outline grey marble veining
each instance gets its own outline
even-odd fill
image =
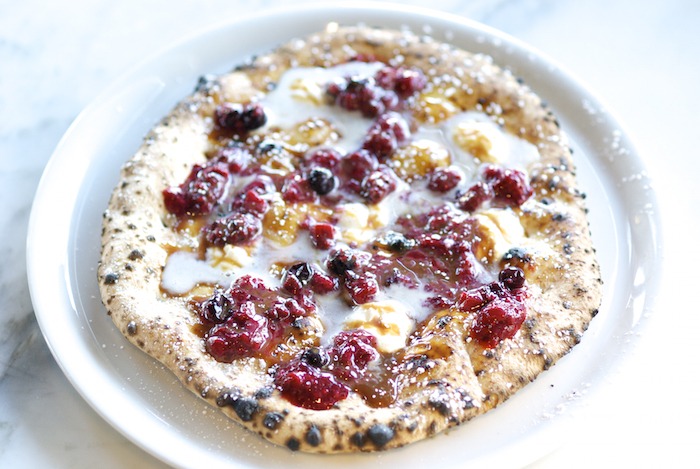
[[[219,20],[286,4],[280,0],[246,1],[206,0],[199,2],[81,0],[62,2],[0,0],[0,253],[0,467],[115,467],[165,467],[111,428],[82,399],[61,372],[44,341],[33,314],[25,268],[27,225],[34,192],[52,151],[77,114],[111,82],[126,69],[182,37]],[[662,301],[669,321],[656,321],[625,373],[610,378],[616,385],[605,395],[607,404],[591,410],[591,427],[601,436],[583,445],[575,441],[538,463],[538,467],[587,466],[605,461],[632,462],[642,467],[666,459],[668,454],[689,456],[690,443],[700,437],[696,425],[681,433],[676,429],[700,419],[700,410],[676,402],[700,391],[700,382],[685,370],[699,366],[694,344],[700,320],[682,312],[697,309],[682,302],[670,292],[680,289],[692,291],[700,276],[678,261],[687,247],[697,243],[700,200],[696,181],[700,166],[693,140],[699,126],[697,81],[700,74],[700,33],[700,3],[693,1],[644,2],[595,0],[590,2],[542,0],[457,1],[435,0],[431,2],[403,2],[463,15],[507,32],[546,52],[581,78],[615,109],[637,140],[656,179],[669,223],[668,271],[673,278]],[[678,353],[671,364],[660,359],[653,344],[671,340]],[[643,406],[653,397],[664,401],[674,397],[652,421]],[[663,373],[668,386],[653,382]],[[690,459],[677,458],[677,468]],[[609,460],[599,455],[611,451]]]

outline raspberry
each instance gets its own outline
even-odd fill
[[[485,203],[493,197],[493,193],[490,187],[483,182],[477,182],[470,187],[465,193],[459,194],[456,201],[456,205],[461,209],[468,212],[473,212],[477,210]]]
[[[343,161],[343,169],[348,178],[358,181],[362,181],[365,177],[378,167],[378,161],[375,155],[365,149],[361,149],[346,156],[346,157]]]
[[[179,217],[185,215],[196,216],[209,214],[224,194],[229,178],[229,170],[226,164],[219,162],[215,162],[202,166],[195,164],[184,183],[178,187],[170,187],[163,191],[164,204],[168,211]]]
[[[498,298],[488,304],[481,309],[474,320],[470,335],[474,339],[481,345],[486,348],[492,348],[498,345],[502,341],[513,337],[517,332],[526,318],[526,314],[524,305],[513,298]]]
[[[203,230],[206,241],[212,245],[222,247],[227,244],[240,245],[251,242],[259,236],[262,230],[261,220],[252,214],[246,213],[235,212],[225,217],[219,218],[210,224]]]
[[[355,381],[363,376],[370,362],[378,358],[379,354],[376,349],[377,341],[376,337],[369,332],[362,329],[356,329],[349,331],[344,331],[337,334],[334,338],[332,347],[329,353],[332,365],[332,373],[343,381]]]
[[[312,245],[318,249],[324,250],[329,249],[334,245],[335,235],[335,227],[329,223],[315,223],[310,226],[309,231],[311,238]]]
[[[313,410],[328,410],[336,403],[346,398],[349,393],[349,388],[340,382],[331,374],[320,370],[302,361],[296,360],[278,369],[274,381],[276,386],[280,389],[282,396],[296,406]]]
[[[255,306],[250,302],[244,304],[229,317],[225,323],[214,326],[206,336],[206,349],[218,362],[230,363],[239,358],[250,357],[261,351],[271,338],[271,333],[268,327],[268,322],[265,317],[255,313]]]
[[[533,192],[527,181],[524,173],[515,169],[506,169],[494,166],[490,166],[485,169],[484,174],[485,179],[493,189],[494,196],[494,200],[501,205],[516,207],[521,205],[532,196]]]
[[[448,167],[446,168],[437,168],[428,176],[428,189],[433,191],[442,193],[447,192],[453,189],[458,185],[462,178],[462,175],[460,171],[453,167]]]
[[[306,154],[305,158],[305,162],[308,167],[321,167],[333,170],[338,166],[341,160],[341,154],[335,150],[331,149],[321,148]]]
[[[362,275],[352,274],[349,271],[346,275],[344,283],[349,295],[356,304],[363,304],[372,301],[375,297],[379,289],[378,283],[374,274],[370,272],[366,272]]]
[[[360,194],[368,203],[376,204],[380,202],[392,192],[396,189],[397,185],[396,179],[390,169],[385,166],[383,166],[369,174],[363,181],[360,190]]]

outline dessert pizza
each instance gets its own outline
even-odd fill
[[[489,59],[412,33],[357,27],[332,28],[258,57],[222,76],[202,78],[194,91],[149,133],[139,150],[125,166],[104,215],[99,280],[104,306],[127,339],[170,369],[193,392],[260,436],[294,450],[326,453],[382,450],[424,439],[493,409],[576,346],[600,304],[601,282],[570,149],[554,115],[526,85]]]

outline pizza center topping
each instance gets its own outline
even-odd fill
[[[464,339],[490,349],[515,336],[527,315],[525,274],[520,268],[508,266],[503,253],[512,247],[499,233],[508,219],[522,231],[515,211],[534,194],[522,165],[538,155],[535,147],[506,134],[485,115],[465,112],[437,125],[418,125],[409,112],[417,96],[430,85],[421,71],[371,62],[352,62],[329,69],[292,69],[283,75],[275,90],[260,102],[218,105],[213,116],[212,149],[206,162],[194,166],[183,183],[163,191],[164,204],[190,246],[171,255],[162,277],[166,293],[190,295],[192,308],[197,314],[207,351],[218,361],[228,363],[248,357],[265,360],[282,395],[295,405],[314,410],[328,409],[354,391],[374,406],[391,405],[398,393],[397,372],[404,364],[404,349],[437,312],[451,311],[467,324]],[[209,294],[193,293],[195,286],[209,285]]]

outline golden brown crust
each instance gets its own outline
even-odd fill
[[[194,95],[183,102],[146,137],[143,145],[122,171],[121,182],[114,192],[104,216],[102,259],[97,272],[103,301],[111,317],[126,338],[174,372],[184,385],[237,421],[271,441],[298,450],[327,453],[393,448],[427,437],[480,414],[502,402],[549,367],[578,343],[600,303],[601,281],[587,225],[582,195],[577,189],[570,150],[552,114],[532,92],[487,57],[475,55],[407,33],[359,28],[342,28],[338,31],[317,34],[304,41],[295,41],[268,55],[262,56],[231,74],[202,84]],[[246,101],[273,85],[284,70],[294,66],[328,66],[344,62],[358,54],[396,61],[428,71],[432,82],[426,92],[444,98],[440,107],[429,107],[419,100],[412,111],[419,121],[440,120],[451,112],[476,109],[490,115],[512,133],[536,145],[542,158],[529,168],[535,195],[517,211],[528,238],[544,242],[552,252],[535,260],[525,252],[515,252],[501,263],[522,266],[533,289],[529,302],[528,318],[516,336],[487,351],[467,338],[471,315],[452,311],[442,312],[429,319],[407,347],[402,378],[405,384],[396,403],[388,408],[370,408],[355,394],[326,411],[308,410],[293,406],[280,397],[262,359],[248,359],[228,364],[218,363],[205,351],[203,340],[191,330],[196,321],[183,298],[161,294],[160,277],[168,255],[168,247],[188,242],[171,229],[172,220],[163,208],[162,190],[183,181],[193,164],[205,161],[214,103],[221,101]],[[448,97],[442,92],[448,88],[456,91]]]

